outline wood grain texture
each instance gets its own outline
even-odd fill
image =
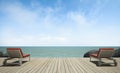
[[[0,58],[0,73],[120,73],[120,59],[118,58],[116,58],[118,65],[116,66],[108,66],[110,65],[104,66],[100,66],[100,67],[96,65],[96,63],[91,62],[90,63],[89,58],[76,58],[72,57],[74,58],[32,58],[31,61],[23,63],[21,66],[15,65],[13,65],[3,66],[2,63],[4,59],[5,58]],[[13,62],[15,61],[14,59]],[[11,62],[13,61],[8,61]]]

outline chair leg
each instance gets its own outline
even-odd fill
[[[117,66],[117,64],[116,60],[111,57],[110,59],[113,60],[114,66]]]
[[[91,61],[91,55],[90,57],[90,63]]]
[[[6,65],[8,59],[9,60],[13,58],[8,58],[3,61],[3,65]]]
[[[19,58],[19,64],[21,67],[22,63],[22,58]]]
[[[99,62],[98,60],[98,66],[102,65],[101,64],[101,58],[98,58]]]
[[[30,55],[29,57],[29,62],[30,60]]]
[[[117,66],[117,63],[115,59],[113,61],[115,66]]]
[[[6,65],[8,59],[6,59],[3,61],[3,65]]]

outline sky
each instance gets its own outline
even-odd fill
[[[120,0],[0,0],[0,46],[120,46]]]

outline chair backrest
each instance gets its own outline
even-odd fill
[[[14,58],[22,58],[23,56],[22,50],[19,48],[7,48],[7,52],[9,56],[9,57]]]
[[[98,57],[103,58],[108,58],[112,57],[112,56],[114,52],[114,48],[100,48],[98,52]]]

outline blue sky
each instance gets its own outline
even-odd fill
[[[0,46],[119,46],[120,44],[120,0],[0,0]]]

